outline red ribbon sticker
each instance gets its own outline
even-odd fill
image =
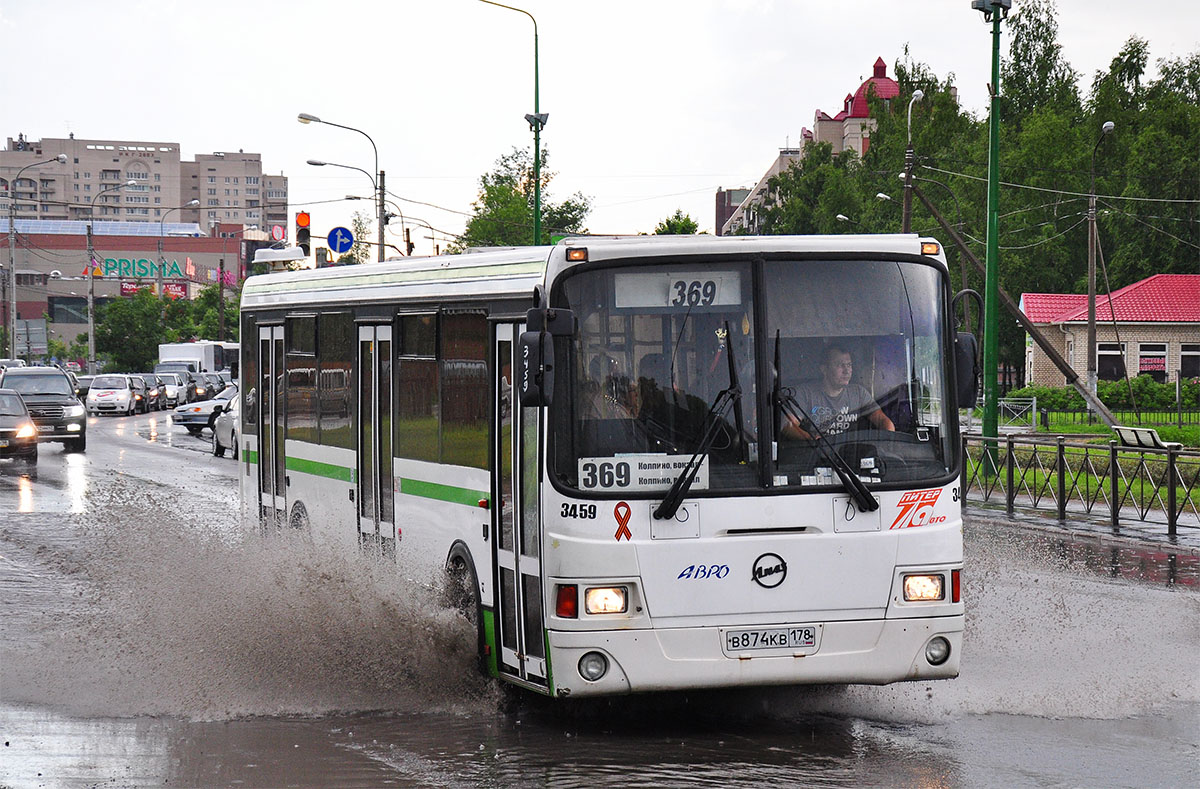
[[[632,535],[627,525],[631,517],[631,508],[627,503],[622,501],[616,504],[614,508],[614,516],[618,523],[619,527],[614,536],[616,541],[620,541],[623,537],[627,540],[632,540]]]

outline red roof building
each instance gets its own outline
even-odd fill
[[[1108,294],[1097,294],[1096,303],[1097,371],[1099,380],[1115,380],[1130,375],[1146,374],[1161,382],[1200,377],[1200,275],[1157,274]],[[1072,366],[1083,376],[1087,370],[1088,299],[1086,294],[1025,293],[1021,296],[1020,308],[1031,321],[1047,329],[1046,334]],[[1026,356],[1026,377],[1031,384],[1063,386],[1065,379],[1036,345],[1029,341]]]

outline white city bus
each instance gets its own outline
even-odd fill
[[[477,621],[482,666],[504,680],[557,697],[708,687],[814,683],[881,683],[954,677],[958,674],[962,635],[959,398],[973,397],[973,337],[953,334],[948,273],[940,244],[914,235],[887,236],[570,238],[552,247],[508,249],[253,276],[242,295],[241,495],[245,517],[267,528],[305,528],[319,545],[375,551],[421,582],[445,573],[462,581],[465,611]],[[833,425],[806,403],[831,355],[849,369],[862,402]]]

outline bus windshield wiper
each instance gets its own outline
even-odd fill
[[[801,429],[813,437],[821,454],[830,465],[841,481],[845,489],[853,499],[861,512],[870,512],[879,509],[879,504],[869,489],[832,446],[828,440],[806,415],[789,390],[781,388],[777,396],[776,407],[796,420]]]
[[[730,386],[719,393],[711,405],[705,420],[706,430],[697,448],[668,491],[663,500],[653,513],[655,519],[666,519],[673,518],[691,486],[703,461],[724,424],[724,415],[734,406],[738,423],[735,427],[735,434],[741,441],[741,403],[742,391],[739,383],[736,365],[733,355],[732,337],[726,320],[726,350],[729,373]]]

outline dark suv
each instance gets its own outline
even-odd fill
[[[58,368],[48,367],[16,367],[5,369],[0,377],[0,388],[15,390],[25,403],[38,429],[40,442],[53,441],[64,443],[66,451],[84,451],[86,447],[86,431],[87,425],[85,409],[74,393],[74,386],[67,374]]]

